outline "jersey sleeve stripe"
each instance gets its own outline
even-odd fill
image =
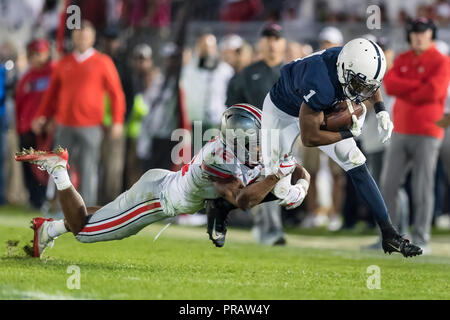
[[[222,178],[228,178],[232,176],[233,175],[229,174],[219,171],[217,168],[213,168],[212,166],[209,166],[204,163],[202,163],[202,169],[203,169],[209,173],[215,176]]]
[[[226,169],[223,167],[218,166],[215,164],[208,164],[208,166],[216,170],[225,174],[233,175],[231,171]]]

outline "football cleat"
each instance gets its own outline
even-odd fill
[[[31,222],[31,227],[34,231],[34,237],[32,242],[33,244],[32,248],[25,248],[25,250],[29,255],[33,257],[40,258],[43,253],[48,246],[53,247],[54,239],[48,235],[48,231],[49,223],[54,220],[52,218],[48,218],[50,219],[38,217],[33,219]]]
[[[39,169],[45,170],[50,174],[58,167],[69,169],[68,161],[69,155],[67,150],[61,147],[57,147],[52,151],[44,151],[34,150],[33,148],[25,149],[25,148],[20,152],[16,153],[15,158],[16,161],[29,162],[37,165]]]
[[[208,220],[208,229],[209,239],[213,242],[216,247],[223,247],[225,243],[226,235],[227,230],[226,227],[225,221],[219,221],[218,223],[216,218],[212,218],[212,224],[211,228]]]
[[[225,200],[221,199],[207,200],[205,205],[207,217],[207,233],[209,234],[209,238],[213,243],[217,247],[224,247],[225,241],[227,230],[227,219],[229,211],[235,208],[234,206]]]
[[[382,247],[385,253],[389,253],[396,252],[401,253],[405,257],[411,257],[423,254],[423,250],[419,247],[415,245],[410,243],[410,241],[397,234],[391,238],[383,239],[382,242]]]

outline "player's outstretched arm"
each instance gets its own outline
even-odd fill
[[[301,131],[301,139],[303,144],[308,147],[315,147],[335,143],[345,138],[348,138],[352,136],[344,136],[339,132],[333,132],[320,129],[320,126],[324,119],[324,115],[322,111],[318,112],[311,109],[308,105],[303,102],[300,109],[299,118]]]
[[[238,178],[234,177],[230,180],[223,181],[219,180],[213,181],[213,185],[216,191],[220,196],[234,205],[244,210],[251,208],[261,202],[274,187],[279,180],[275,175],[268,175],[264,180],[256,182],[245,187]]]

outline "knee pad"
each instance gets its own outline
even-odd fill
[[[350,169],[361,165],[366,162],[366,158],[359,148],[357,147],[356,143],[337,143],[335,146],[335,153],[337,157],[344,165]]]

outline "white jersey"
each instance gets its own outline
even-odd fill
[[[261,176],[262,165],[251,168],[241,163],[229,149],[218,138],[214,138],[203,147],[194,157],[189,164],[187,164],[179,171],[170,173],[164,180],[161,195],[161,201],[166,213],[173,216],[182,213],[195,213],[203,208],[205,200],[210,199],[215,199],[219,197],[213,186],[212,178],[225,180],[232,177],[238,178],[246,186],[254,182]]]

